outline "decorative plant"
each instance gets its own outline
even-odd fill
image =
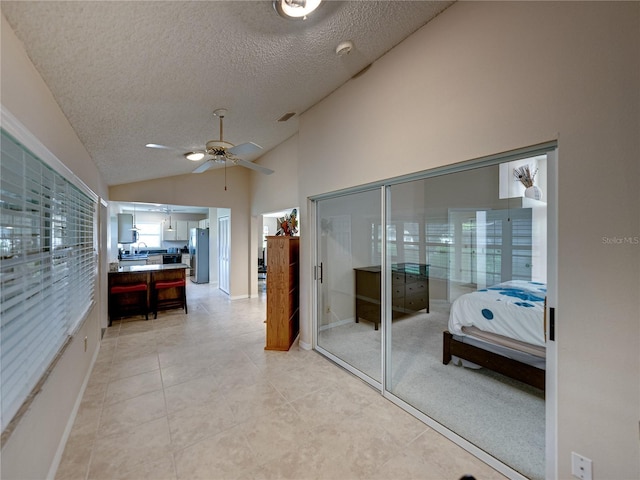
[[[522,183],[526,188],[534,186],[534,178],[537,173],[537,169],[532,172],[529,165],[524,166],[520,167],[514,169],[514,176],[516,180]]]
[[[297,210],[293,208],[291,214],[285,216],[278,219],[278,230],[276,233],[277,236],[293,236],[298,231],[297,228],[298,223],[297,220]]]

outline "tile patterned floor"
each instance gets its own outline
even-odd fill
[[[190,479],[457,479],[467,473],[483,479],[505,478],[396,406],[355,377],[314,352],[293,347],[289,352],[264,351],[264,322],[266,306],[265,297],[233,301],[212,286],[188,284],[189,315],[180,310],[160,312],[157,320],[127,319],[108,328],[57,473],[56,480],[142,479],[165,480]]]

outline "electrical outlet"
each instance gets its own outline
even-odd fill
[[[572,475],[582,480],[592,480],[592,460],[578,454],[572,451],[571,458],[571,471]]]

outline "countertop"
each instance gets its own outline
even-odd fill
[[[190,268],[188,265],[180,263],[181,264],[166,264],[144,265],[119,266],[117,271],[110,271],[109,274],[124,273],[138,273],[158,271],[172,270],[177,269],[186,269]]]

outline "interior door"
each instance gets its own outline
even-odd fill
[[[218,218],[218,246],[219,268],[219,288],[223,291],[228,294],[230,293],[229,278],[230,254],[230,217],[228,216]]]

